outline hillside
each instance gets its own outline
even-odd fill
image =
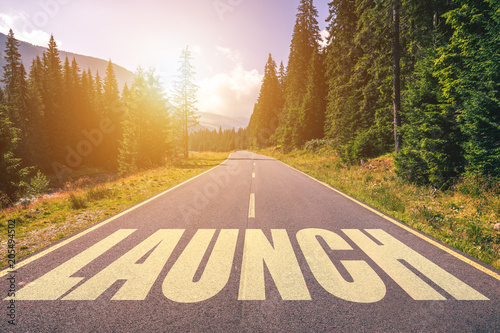
[[[108,61],[105,60],[64,51],[60,51],[60,56],[62,63],[67,56],[71,62],[74,57],[82,70],[86,70],[90,68],[93,75],[98,71],[101,77],[104,77]],[[23,63],[28,72],[32,61],[32,60],[39,56],[41,57],[46,48],[30,44],[30,43],[19,41],[20,43],[19,50],[22,57]],[[118,65],[114,64],[114,68],[120,90],[121,90],[126,82],[130,85],[132,82],[134,74],[130,71]],[[6,62],[3,56],[7,35],[0,33],[0,49],[2,56],[0,59],[0,69],[4,66]]]
[[[248,127],[249,119],[244,117],[230,117],[211,113],[205,112],[198,112],[197,114],[200,116],[199,125],[194,128],[193,132],[204,129],[214,130],[218,130],[220,126],[223,130],[225,130],[235,128],[235,129],[244,128]]]
[[[223,130],[235,128],[247,128],[250,119],[243,117],[231,117],[203,112],[197,112],[200,117],[200,123],[191,131],[195,132],[203,129],[218,130],[220,126]],[[94,76],[97,70],[102,78],[104,77],[108,61],[101,59],[60,50],[60,57],[63,62],[67,56],[71,61],[74,57],[82,70],[90,68]],[[21,54],[24,65],[28,72],[32,61],[38,56],[41,57],[46,48],[28,43],[20,40],[19,50]],[[114,64],[115,72],[120,90],[121,90],[126,82],[131,85],[134,75],[132,72],[118,65]],[[0,70],[6,63],[3,55],[5,44],[8,37],[4,34],[0,33],[0,51],[2,55],[0,58]]]

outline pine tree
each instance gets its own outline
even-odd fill
[[[82,90],[84,95],[84,99],[88,105],[88,109],[94,116],[97,120],[100,109],[100,99],[98,95],[96,87],[96,83],[90,69],[84,70],[81,77],[82,85]]]
[[[189,129],[197,125],[198,123],[198,117],[196,114],[197,109],[196,105],[198,101],[196,96],[198,87],[194,82],[195,73],[194,68],[190,63],[192,59],[191,52],[187,46],[181,53],[180,62],[180,66],[178,72],[177,83],[175,81],[173,102],[174,102],[176,109],[176,118],[179,129],[178,137],[182,147],[185,158],[188,158],[189,140]]]
[[[24,103],[26,85],[25,82],[25,78],[26,74],[23,66],[22,68],[21,56],[19,52],[19,42],[15,39],[13,31],[10,29],[5,46],[4,57],[6,63],[3,67],[3,74],[1,82],[5,83],[5,102],[8,107],[8,116],[14,127],[22,130],[23,123],[22,121],[23,115],[19,114],[23,111],[21,108]],[[16,154],[20,152],[17,150]]]
[[[402,144],[400,132],[401,122],[401,56],[400,33],[400,21],[401,11],[400,0],[392,0],[393,18],[392,26],[393,26],[392,46],[393,70],[393,126],[395,153],[397,156]]]
[[[223,130],[219,127],[219,131],[215,130],[211,131],[208,129],[204,129],[190,134],[190,150],[202,152],[207,151],[227,152],[236,149],[245,149],[248,147],[245,143],[247,130],[241,128],[237,131],[234,129]]]
[[[67,133],[67,145],[68,145],[74,148],[81,139],[81,132],[78,106],[76,103],[77,84],[76,79],[73,75],[70,63],[68,57],[66,57],[64,63],[62,71],[62,79],[64,92],[60,101],[61,113],[63,113],[65,118],[65,129]]]
[[[358,0],[354,3],[350,1],[337,0],[330,2],[330,27],[331,41],[328,51],[329,100],[325,128],[328,137],[336,141],[336,145],[342,158],[350,162],[358,162],[360,158],[373,157],[389,151],[394,144],[393,133],[392,78],[391,62],[392,18],[389,1],[375,2],[368,0]]]
[[[122,91],[122,99],[125,100],[130,97],[130,91],[128,87],[127,83],[125,83],[123,88]]]
[[[66,153],[65,148],[68,144],[68,133],[67,128],[68,120],[63,111],[61,103],[63,99],[62,95],[64,90],[62,80],[62,68],[59,56],[59,52],[57,45],[53,36],[51,36],[48,49],[44,54],[43,59],[43,64],[44,70],[43,79],[44,85],[42,93],[42,97],[45,107],[45,121],[47,126],[47,130],[49,150],[49,158],[53,161],[64,162]]]
[[[104,79],[103,92],[103,96],[105,104],[110,105],[119,101],[119,92],[118,85],[114,69],[113,64],[111,60],[109,60],[106,70],[106,75]]]
[[[21,160],[14,155],[18,141],[18,131],[9,120],[7,107],[4,105],[0,105],[0,187],[0,206],[7,206],[16,200],[19,196],[23,186],[23,180],[26,176],[28,171],[21,168]]]
[[[435,70],[435,50],[430,49],[427,55],[422,54],[422,58],[418,62],[415,70],[416,80],[409,84],[409,88],[405,95],[405,114],[406,122],[402,128],[404,143],[402,148],[396,159],[397,172],[403,179],[420,184],[431,184],[437,188],[450,185],[449,181],[463,172],[464,159],[462,145],[463,139],[456,118],[456,113],[450,107],[444,107],[444,99],[437,79],[433,74]]]
[[[310,62],[307,85],[307,91],[304,97],[299,116],[299,123],[302,125],[298,128],[297,143],[301,145],[310,140],[315,139],[319,139],[324,137],[325,118],[327,95],[328,90],[325,77],[324,54],[315,52]]]
[[[105,164],[111,168],[116,170],[118,168],[119,142],[122,138],[121,120],[123,116],[123,108],[120,99],[118,85],[113,65],[110,59],[106,71],[106,75],[104,79],[102,100],[103,102],[102,117],[108,119],[114,126],[112,132],[107,135],[105,140],[103,143],[103,151],[106,158]]]
[[[3,67],[3,76],[1,82],[5,83],[5,90],[4,92],[6,96],[7,102],[10,106],[16,104],[15,99],[17,94],[16,90],[16,86],[18,83],[20,67],[22,63],[21,60],[21,56],[19,52],[19,42],[15,38],[12,29],[10,29],[5,46],[4,58],[6,63]],[[16,120],[18,116],[13,109],[10,114],[11,120]]]
[[[45,172],[50,172],[50,162],[47,155],[48,147],[45,117],[44,106],[40,89],[42,83],[40,82],[43,69],[41,65],[41,60],[38,58],[33,60],[30,70],[27,85],[27,110],[29,110],[28,120],[27,141],[26,145],[32,148],[30,151],[31,155],[26,162],[25,165],[33,166]]]
[[[11,109],[16,111],[11,112],[16,115],[15,121],[13,121],[14,126],[20,130],[19,137],[19,143],[15,155],[21,159],[24,166],[29,166],[24,164],[28,160],[28,156],[31,155],[32,146],[28,141],[28,128],[31,121],[30,117],[31,111],[28,107],[28,103],[27,100],[28,96],[26,75],[26,71],[24,66],[21,62],[16,72],[14,87],[12,93],[14,94],[10,100],[10,105]]]
[[[88,101],[86,101],[83,83],[82,75],[80,74],[81,70],[75,58],[72,58],[71,65],[69,72],[71,86],[70,99],[70,106],[73,110],[70,113],[74,118],[70,121],[74,123],[74,127],[76,132],[74,137],[79,139],[78,141],[86,139],[82,131],[97,128],[98,124],[96,121],[95,116],[91,111]],[[91,159],[95,153],[93,152],[91,156],[85,156],[85,160],[86,165],[90,165],[89,159]]]
[[[286,70],[283,64],[283,61],[281,61],[278,74],[278,77],[282,92],[283,96],[284,96],[286,89]]]
[[[358,103],[357,118],[355,124],[355,134],[352,142],[347,145],[344,150],[344,157],[351,162],[359,162],[360,158],[374,157],[392,151],[394,147],[394,125],[392,71],[392,3],[388,2],[375,3],[369,0],[358,0],[357,6],[358,16],[358,33],[356,37],[356,42],[362,51],[362,55],[357,61],[353,75],[353,84],[358,90]]]
[[[464,156],[467,162],[466,171],[470,173],[477,173],[485,176],[489,175],[500,178],[500,90],[498,86],[500,79],[500,7],[499,2],[478,0],[470,1],[457,0],[457,8],[449,11],[444,15],[454,31],[448,46],[440,49],[440,56],[437,62],[438,69],[437,73],[448,108],[451,108],[459,120],[461,132],[465,135],[464,150]]]
[[[36,86],[37,89],[40,94],[42,94],[44,89],[44,77],[43,79],[44,71],[44,66],[42,60],[38,55],[32,62],[30,69],[30,75],[29,73],[30,78]]]
[[[276,64],[270,53],[265,68],[265,72],[258,100],[251,118],[249,125],[249,131],[254,145],[261,147],[267,147],[270,143],[270,139],[278,126],[278,116],[282,109],[284,102],[284,98],[282,89],[276,69]]]
[[[84,156],[83,165],[91,167],[106,168],[109,166],[104,162],[108,160],[103,151],[103,146],[108,134],[101,131],[101,110],[98,106],[99,102],[97,95],[94,79],[90,70],[83,70],[79,80],[80,84],[77,90],[76,99],[78,106],[78,117],[80,124],[80,132],[78,133],[82,135],[82,140],[85,140],[91,144],[92,150],[91,154]],[[75,61],[72,64],[72,71],[76,77],[79,72],[78,66]],[[93,142],[87,141],[90,139],[83,133],[93,133]],[[101,134],[96,134],[97,131]]]
[[[285,104],[278,131],[279,136],[278,140],[283,146],[285,150],[289,149],[298,144],[298,127],[302,125],[297,121],[303,101],[305,95],[307,91],[306,85],[309,65],[314,52],[318,52],[319,29],[317,20],[318,14],[317,10],[312,0],[301,0],[299,7],[291,43],[286,79],[286,85]]]
[[[134,82],[130,90],[130,94],[126,99],[126,117],[123,123],[123,137],[119,151],[119,168],[120,174],[129,174],[140,170],[163,165],[167,157],[171,155],[172,147],[170,131],[171,131],[170,116],[168,112],[167,101],[165,97],[158,78],[153,71],[146,73],[140,68],[135,73]]]
[[[353,77],[356,64],[362,53],[362,49],[355,42],[357,31],[358,14],[355,1],[345,0],[335,0],[330,2],[329,29],[330,38],[332,42],[328,44],[327,53],[327,72],[329,89],[325,125],[325,136],[330,139],[335,141],[339,149],[352,140],[354,132],[355,110],[357,106],[358,97],[353,86]]]
[[[15,90],[16,94],[13,107],[16,111],[18,118],[14,126],[20,130],[18,135],[19,141],[15,152],[15,156],[20,158],[22,167],[27,167],[36,166],[41,163],[37,159],[42,157],[36,152],[38,147],[43,144],[40,137],[35,134],[39,132],[38,126],[43,126],[41,106],[33,103],[40,103],[39,96],[32,86],[27,80],[24,65],[21,63],[18,70],[17,79]]]
[[[96,71],[96,74],[94,78],[94,102],[93,100],[95,110],[98,114],[102,115],[104,102],[103,99],[103,83],[98,71]],[[89,75],[91,75],[90,68],[88,71]]]
[[[80,78],[81,84],[81,93],[80,100],[81,98],[82,107],[88,115],[86,116],[91,116],[92,118],[97,120],[96,110],[95,110],[93,101],[95,97],[94,84],[92,74],[87,71],[83,70]],[[96,126],[97,124],[90,123],[89,126]]]
[[[454,178],[463,172],[464,168],[463,137],[457,120],[457,113],[447,105],[437,75],[436,61],[439,56],[437,50],[447,44],[451,35],[450,27],[438,19],[451,8],[447,1],[419,0],[411,0],[404,3],[405,12],[403,18],[408,21],[407,28],[402,31],[402,45],[406,45],[403,55],[403,76],[406,87],[402,95],[403,110],[402,117],[404,122],[401,131],[403,138],[403,146],[396,158],[397,173],[404,179],[419,184],[431,184],[438,188],[449,186]]]
[[[39,106],[33,104],[33,94],[28,84],[26,71],[21,59],[18,49],[20,44],[14,37],[12,30],[10,30],[7,40],[5,53],[6,65],[3,67],[4,73],[2,80],[5,84],[6,96],[6,104],[8,107],[10,120],[15,128],[19,129],[18,140],[14,154],[21,162],[21,167],[27,167],[37,165],[38,163],[35,152],[40,143],[33,134],[37,126],[41,126],[39,110]]]
[[[140,95],[145,89],[145,75],[143,70],[139,67],[134,74],[134,81],[127,98],[124,98],[125,104],[126,116],[122,123],[123,135],[120,145],[118,162],[120,175],[131,174],[139,170],[138,162],[139,164],[139,142],[141,138],[143,129],[142,122],[143,118],[141,114],[140,103],[139,98],[144,97]]]

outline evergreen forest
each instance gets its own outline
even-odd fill
[[[61,61],[57,44],[52,35],[46,52],[34,59],[29,70],[24,67],[19,50],[19,42],[10,29],[4,52],[6,63],[1,76],[0,105],[0,206],[6,206],[48,184],[47,175],[54,184],[61,184],[77,172],[83,170],[110,172],[125,175],[149,168],[164,166],[166,161],[187,152],[187,129],[197,124],[196,111],[196,87],[193,82],[195,72],[190,63],[192,59],[189,47],[182,51],[178,76],[172,101],[187,101],[174,107],[168,100],[158,77],[153,70],[145,70],[139,67],[130,86],[126,84],[120,92],[111,59],[105,73],[92,73],[90,69],[81,69],[75,59]]]
[[[249,142],[253,147],[262,148],[276,146],[285,152],[302,147],[309,142],[322,142],[332,147],[346,164],[358,164],[364,159],[395,152],[396,171],[401,178],[417,184],[448,188],[459,176],[470,175],[500,179],[500,2],[488,0],[334,0],[329,2],[328,32],[329,36],[326,44],[321,42],[317,10],[312,0],[300,0],[286,68],[270,55],[266,64],[262,87],[248,127]]]

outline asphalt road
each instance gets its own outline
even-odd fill
[[[320,183],[274,159],[247,152],[237,152],[219,166],[174,188],[95,225],[19,262],[15,274],[2,270],[0,332],[160,332],[181,331],[266,332],[270,331],[413,332],[423,331],[446,332],[500,331],[500,272]],[[15,291],[15,298],[5,298],[11,286]],[[10,324],[11,314],[15,316],[15,325]]]

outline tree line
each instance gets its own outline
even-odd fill
[[[173,98],[176,107],[169,103],[157,75],[151,70],[137,69],[130,87],[126,84],[120,92],[111,59],[102,78],[97,71],[94,76],[90,69],[82,70],[74,59],[61,61],[57,45],[52,35],[46,52],[34,59],[28,73],[23,65],[19,51],[19,43],[10,29],[5,47],[4,57],[6,61],[1,81],[3,85],[0,93],[0,196],[11,203],[28,192],[30,178],[36,173],[48,174],[61,183],[74,171],[83,168],[90,168],[128,174],[144,169],[163,165],[167,159],[176,155],[187,154],[187,135],[185,129],[196,124],[196,87],[193,82],[195,72],[190,64],[191,54],[188,48],[182,51],[178,80],[175,84]]]
[[[395,119],[401,144],[395,159],[398,174],[409,181],[441,187],[449,186],[458,176],[468,173],[500,178],[500,3],[488,0],[332,0],[329,4],[330,15],[327,20],[329,36],[327,45],[321,47],[317,11],[312,0],[301,0],[293,33],[287,67],[277,66],[271,55],[265,67],[265,73],[260,93],[248,129],[250,142],[253,146],[264,147],[276,144],[286,151],[303,146],[308,140],[327,138],[345,162],[353,163],[394,151],[396,141],[394,135]],[[394,94],[394,80],[398,80],[402,92]],[[394,99],[400,97],[400,102],[394,119]]]
[[[189,145],[190,150],[194,151],[203,152],[211,151],[212,152],[227,152],[235,150],[243,150],[248,148],[247,130],[242,128],[238,129],[229,129],[223,130],[220,126],[218,130],[203,129],[190,134]]]

